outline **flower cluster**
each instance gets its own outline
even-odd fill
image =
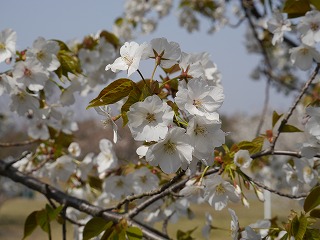
[[[113,63],[107,66],[106,70],[118,71],[119,70],[128,70],[128,77],[134,72],[138,70],[140,60],[145,59],[154,59],[155,68],[169,69],[175,65],[179,67],[181,75],[174,79],[169,79],[163,84],[179,80],[178,84],[178,88],[175,94],[170,96],[167,92],[164,98],[160,93],[150,95],[140,101],[133,103],[130,107],[127,113],[128,121],[128,125],[135,140],[140,141],[144,141],[147,148],[144,155],[147,162],[154,166],[159,166],[164,173],[174,173],[181,167],[184,171],[188,168],[194,172],[197,161],[202,161],[208,165],[212,165],[214,148],[221,146],[224,142],[225,135],[221,129],[221,125],[217,111],[224,101],[223,89],[220,84],[220,80],[216,65],[211,62],[206,54],[189,54],[181,52],[179,45],[174,42],[169,42],[164,38],[153,39],[150,43],[145,43],[140,45],[134,42],[126,42],[120,49],[120,57]],[[175,112],[172,106],[168,105],[168,100],[171,96],[179,110]],[[152,88],[145,81],[146,87]],[[154,76],[154,71],[151,78],[151,80]],[[164,94],[164,89],[160,89]]]

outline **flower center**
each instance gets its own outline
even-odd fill
[[[303,168],[303,173],[307,176],[311,176],[312,173],[312,169],[309,167],[307,166]]]
[[[42,60],[44,58],[45,54],[44,55],[43,51],[39,51],[37,54],[37,58],[40,60]]]
[[[173,154],[176,150],[176,144],[175,144],[169,140],[168,142],[164,144],[164,148],[165,152],[169,154]]]
[[[0,42],[0,50],[5,50],[6,48],[4,43]]]
[[[245,161],[243,157],[239,157],[238,156],[237,161],[240,165],[243,165]]]
[[[129,66],[131,66],[132,62],[133,64],[133,59],[129,56],[127,55],[125,55],[121,57],[124,62]]]
[[[204,135],[204,137],[207,133],[206,128],[202,126],[200,126],[197,124],[194,130],[195,135]]]
[[[30,69],[26,68],[24,70],[24,75],[28,77],[30,77],[32,73]]]
[[[307,55],[309,53],[309,49],[307,48],[302,48],[299,50],[302,55]]]
[[[202,106],[202,101],[200,100],[195,99],[194,101],[193,99],[193,105],[198,109],[200,109]]]
[[[148,113],[147,114],[146,119],[148,122],[149,123],[154,122],[156,119],[154,114]]]
[[[310,25],[310,29],[315,32],[316,31],[320,30],[319,29],[319,25],[316,23],[311,23]]]
[[[140,179],[142,183],[146,183],[147,181],[147,177],[145,176],[140,176]]]
[[[121,180],[119,180],[116,182],[116,186],[119,187],[123,187],[124,186],[124,182]]]
[[[216,194],[219,195],[223,195],[225,192],[226,191],[223,185],[220,183],[221,184],[217,185],[216,190]]]

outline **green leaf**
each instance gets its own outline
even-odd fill
[[[320,10],[320,1],[318,0],[309,0],[310,3],[318,10]]]
[[[63,42],[63,41],[55,39],[51,40],[54,41],[58,43],[60,48],[60,50],[70,51],[70,50],[66,44],[66,43]]]
[[[311,192],[308,195],[305,200],[304,205],[304,210],[306,213],[310,211],[320,205],[320,186],[316,186],[318,187],[313,188]]]
[[[44,210],[37,211],[36,216],[37,223],[41,228],[44,232],[49,233],[50,227],[50,222],[47,210],[43,209]]]
[[[307,217],[305,215],[301,215],[299,218],[299,220],[297,216],[292,220],[292,224],[291,229],[293,233],[296,240],[302,240],[304,236],[307,229],[308,221]]]
[[[129,79],[123,78],[116,80],[110,84],[99,93],[98,97],[97,97],[91,101],[90,102],[87,108],[101,106],[110,104],[118,102],[120,100],[125,97],[129,95],[133,87],[133,81]]]
[[[302,132],[301,130],[294,126],[292,125],[286,124],[280,127],[280,132],[283,133],[288,132],[286,133],[291,132]]]
[[[38,224],[37,221],[36,217],[37,211],[35,211],[28,215],[28,216],[25,222],[24,227],[24,235],[22,239],[24,239],[32,234],[32,233],[36,228]]]
[[[243,141],[239,143],[238,144],[238,148],[245,150],[248,150],[250,154],[253,154],[261,151],[263,145],[264,139],[264,137],[258,137],[254,139],[252,140],[254,141]]]
[[[314,209],[310,211],[310,216],[316,218],[320,218],[320,209]]]
[[[304,239],[308,240],[309,239],[316,240],[320,240],[320,230],[318,229],[312,229],[308,228],[306,231],[304,238]]]
[[[272,121],[272,127],[274,127],[278,121],[283,115],[284,114],[280,114],[280,115],[275,111],[273,112]]]
[[[75,55],[74,53],[68,50],[60,50],[57,55],[57,57],[60,63],[60,66],[55,72],[58,76],[60,79],[63,75],[64,76],[68,77],[68,73],[78,74],[81,73],[81,69],[79,60]]]
[[[50,221],[55,220],[56,220],[60,213],[63,208],[63,206],[62,205],[58,207],[55,209],[53,209],[50,205],[46,204],[46,210]]]
[[[305,13],[311,10],[309,2],[305,0],[287,0],[286,2],[285,0],[283,11],[284,13],[288,13],[288,17],[297,17],[305,15]]]
[[[119,47],[120,43],[119,39],[112,33],[109,32],[104,30],[104,32],[103,30],[100,34],[100,37],[106,38],[104,39],[115,47],[113,48],[115,48]]]
[[[196,227],[192,229],[185,232],[184,232],[180,230],[177,231],[177,240],[191,240],[196,239],[191,236],[191,234],[198,228]]]
[[[88,240],[98,235],[105,230],[106,230],[112,227],[113,223],[114,222],[109,221],[106,221],[105,219],[97,217],[95,217],[88,221],[84,228],[83,233],[83,240]]]
[[[136,227],[130,227],[126,230],[126,234],[128,238],[128,240],[138,240],[142,239],[143,235],[142,231],[140,231],[142,230]]]
[[[121,112],[123,120],[123,126],[125,126],[128,122],[127,112],[129,111],[130,106],[134,104],[135,103],[140,101],[140,98],[142,93],[135,83],[133,83],[133,87],[129,95],[127,100],[121,108]]]

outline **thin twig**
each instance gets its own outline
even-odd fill
[[[6,143],[0,143],[0,147],[15,147],[28,145],[33,144],[42,140],[37,139],[32,139],[30,140],[22,141],[22,142]]]
[[[182,177],[185,173],[185,171],[182,171],[180,172],[168,182],[161,186],[159,189],[155,190],[136,195],[132,195],[128,196],[117,204],[115,207],[108,209],[120,209],[122,205],[123,205],[128,202],[131,202],[135,200],[143,198],[149,196],[153,196],[158,194],[162,192],[178,181],[178,180],[182,178]]]
[[[80,211],[88,214],[94,217],[102,217],[103,219],[117,223],[122,219],[126,217],[126,215],[114,212],[108,211],[103,211],[102,207],[95,206],[90,203],[86,201],[69,195],[65,193],[54,187],[42,182],[40,180],[22,173],[13,167],[8,165],[5,161],[0,160],[0,175],[9,178],[14,181],[20,183],[29,188],[34,190],[63,205],[67,207],[69,206],[74,208]],[[135,220],[127,218],[127,222],[129,226],[137,227],[141,229],[145,238],[159,240],[166,240],[170,238],[166,235],[165,235],[157,230],[146,226]]]
[[[308,195],[306,193],[298,195],[287,194],[276,190],[269,187],[257,181],[256,181],[244,173],[240,173],[249,181],[253,183],[261,188],[262,188],[277,195],[288,198],[293,199],[299,199],[304,198]]]
[[[138,205],[134,208],[127,214],[128,218],[132,218],[136,216],[140,212],[145,209],[152,204],[158,200],[166,196],[171,194],[171,192],[173,192],[177,190],[182,188],[190,178],[194,177],[196,176],[194,176],[183,179],[175,184],[174,184],[160,193],[149,198],[145,200],[145,201]],[[220,170],[218,169],[211,169],[207,171],[205,175],[208,175],[216,173]]]
[[[272,79],[268,78],[265,90],[265,98],[263,108],[260,119],[257,129],[256,134],[257,137],[260,133],[260,132],[265,120],[268,108],[270,94],[270,90],[271,80]]]
[[[317,65],[310,78],[305,84],[299,95],[297,97],[293,104],[289,110],[285,118],[284,117],[277,131],[276,137],[275,135],[274,140],[271,144],[271,150],[274,150],[275,145],[281,133],[282,127],[287,123],[289,119],[292,115],[298,104],[307,90],[318,73],[320,68],[320,64],[317,64]]]

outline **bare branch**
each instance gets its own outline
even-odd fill
[[[262,188],[277,195],[288,198],[293,199],[299,199],[304,198],[308,195],[306,193],[298,195],[294,195],[281,192],[271,188],[253,179],[244,173],[242,171],[241,175],[243,175],[247,180],[261,188]]]
[[[21,141],[23,142],[7,143],[0,143],[0,147],[13,147],[24,146],[36,143],[42,140],[36,139],[29,139],[31,140]]]
[[[310,78],[305,84],[299,95],[297,97],[291,108],[289,110],[285,118],[282,120],[280,125],[277,131],[277,133],[271,145],[271,150],[274,150],[275,145],[281,133],[281,130],[283,126],[287,123],[289,119],[292,115],[298,104],[307,90],[318,73],[320,68],[320,64],[317,64],[317,66],[313,72]]]
[[[114,212],[108,211],[104,211],[101,207],[95,206],[88,202],[87,201],[70,196],[56,188],[44,183],[37,179],[29,176],[19,171],[4,161],[0,159],[0,175],[7,177],[14,181],[22,184],[33,190],[34,190],[63,205],[67,207],[72,207],[80,211],[88,214],[95,217],[101,217],[106,220],[111,221],[117,223],[122,219],[126,217],[125,215]],[[150,239],[161,240],[169,239],[169,237],[155,229],[149,227],[135,220],[127,218],[127,223],[132,226],[137,227],[141,229],[145,237]]]

